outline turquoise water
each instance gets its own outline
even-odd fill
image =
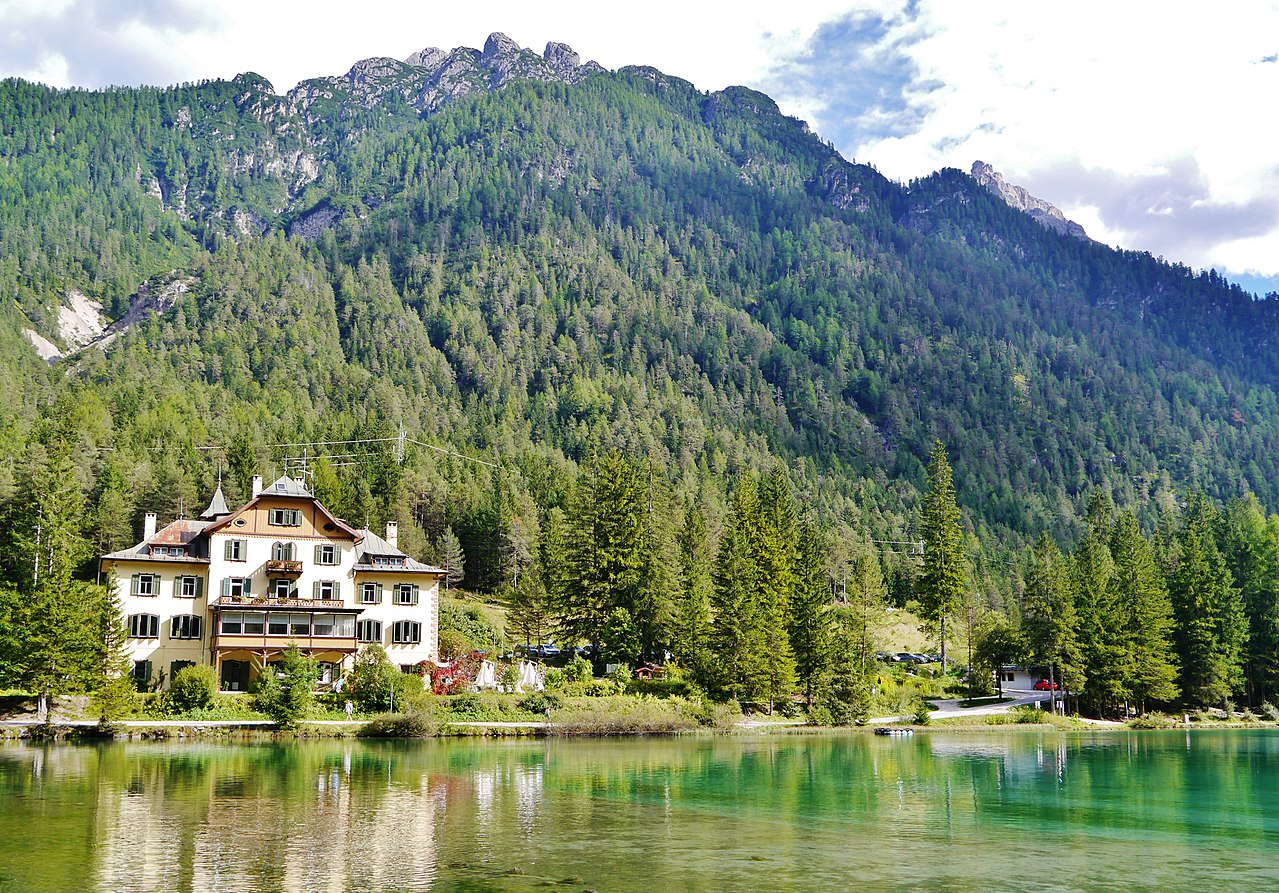
[[[0,891],[255,891],[437,890],[441,891],[1000,890],[1279,890],[1279,731],[1063,734],[1045,733],[921,734],[907,740],[841,735],[611,740],[365,742],[327,741],[280,745],[156,744],[0,746]]]

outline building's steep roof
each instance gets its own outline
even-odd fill
[[[295,479],[285,475],[263,489],[259,495],[285,496],[312,499],[314,495],[308,491],[303,481]]]
[[[178,546],[187,547],[201,535],[210,522],[202,520],[178,519],[156,532],[150,539],[146,539],[129,548],[104,555],[102,559],[184,562],[208,560],[193,556],[152,555],[149,550],[154,546]]]
[[[230,513],[219,481],[219,483],[216,490],[207,509],[201,514],[200,518],[204,520],[215,520]]]
[[[419,562],[368,529],[358,530],[361,540],[354,569],[358,571],[408,571],[418,573],[444,575],[446,570]],[[389,567],[373,563],[373,556],[400,558],[404,561],[403,566]]]

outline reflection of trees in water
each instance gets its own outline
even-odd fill
[[[0,749],[0,888],[28,889],[325,890],[440,887],[470,883],[477,889],[531,889],[576,873],[602,889],[716,889],[748,880],[755,857],[810,868],[816,886],[837,885],[840,872],[883,869],[894,848],[941,840],[977,843],[1044,828],[1064,845],[1155,838],[1198,848],[1228,831],[1232,845],[1266,849],[1257,805],[1269,801],[1279,746],[1261,735],[1103,735],[993,734],[921,734],[907,740],[840,735],[678,739],[424,742],[400,743],[333,741],[272,745],[132,745]]]

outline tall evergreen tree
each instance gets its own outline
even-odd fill
[[[805,518],[799,523],[796,553],[796,578],[790,605],[790,639],[795,658],[796,674],[807,702],[812,703],[815,685],[828,668],[832,657],[832,620],[830,612],[830,595],[824,534],[810,518]]]
[[[1031,661],[1048,670],[1050,682],[1070,691],[1082,691],[1086,681],[1080,647],[1076,635],[1077,621],[1069,562],[1044,533],[1034,548],[1027,577],[1022,609],[1022,627]]]
[[[1116,601],[1125,608],[1127,618],[1122,628],[1128,654],[1124,683],[1132,699],[1144,710],[1149,701],[1171,703],[1178,697],[1176,660],[1171,637],[1174,623],[1172,606],[1164,579],[1158,568],[1152,547],[1141,534],[1136,517],[1132,512],[1123,512],[1117,518],[1111,530],[1110,551],[1113,558]]]
[[[1217,512],[1202,493],[1196,493],[1188,504],[1178,539],[1179,549],[1178,563],[1169,583],[1177,624],[1176,639],[1181,671],[1179,683],[1184,698],[1189,704],[1206,705],[1223,703],[1243,682],[1242,665],[1248,630],[1247,621],[1239,591],[1215,539]]]
[[[699,508],[694,504],[687,509],[678,538],[678,600],[673,631],[673,649],[677,660],[690,669],[694,677],[705,683],[709,680],[709,668],[708,639],[710,631],[710,605],[713,586],[708,559],[710,552],[705,520]]]
[[[1230,503],[1223,514],[1219,527],[1222,550],[1233,577],[1240,587],[1249,629],[1244,666],[1249,703],[1257,705],[1270,699],[1279,687],[1279,516],[1266,517],[1255,497],[1249,494]]]
[[[925,620],[938,626],[943,669],[946,665],[946,618],[960,607],[967,582],[968,565],[963,539],[962,517],[956,502],[952,471],[945,447],[940,440],[934,444],[928,469],[927,485],[920,513],[920,528],[924,546],[923,566],[916,587],[916,596]]]
[[[1089,683],[1081,695],[1082,706],[1093,712],[1111,712],[1130,696],[1126,682],[1132,657],[1124,633],[1129,607],[1120,603],[1114,561],[1109,548],[1112,508],[1109,498],[1097,491],[1090,501],[1085,535],[1074,551],[1072,563],[1077,625],[1076,636],[1080,646],[1084,672]]]

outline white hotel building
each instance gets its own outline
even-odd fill
[[[199,520],[178,519],[157,531],[155,514],[147,514],[143,540],[132,548],[102,556],[101,571],[112,576],[128,629],[127,647],[139,685],[162,679],[166,684],[183,665],[213,664],[222,690],[246,690],[255,673],[293,644],[323,664],[326,681],[333,681],[351,666],[353,656],[364,643],[382,644],[392,662],[408,673],[437,657],[438,585],[445,571],[415,561],[398,549],[396,524],[388,524],[385,539],[365,529],[354,529],[333,515],[298,481],[285,476],[266,487],[255,477],[252,499],[237,511],[229,511],[220,487]]]

